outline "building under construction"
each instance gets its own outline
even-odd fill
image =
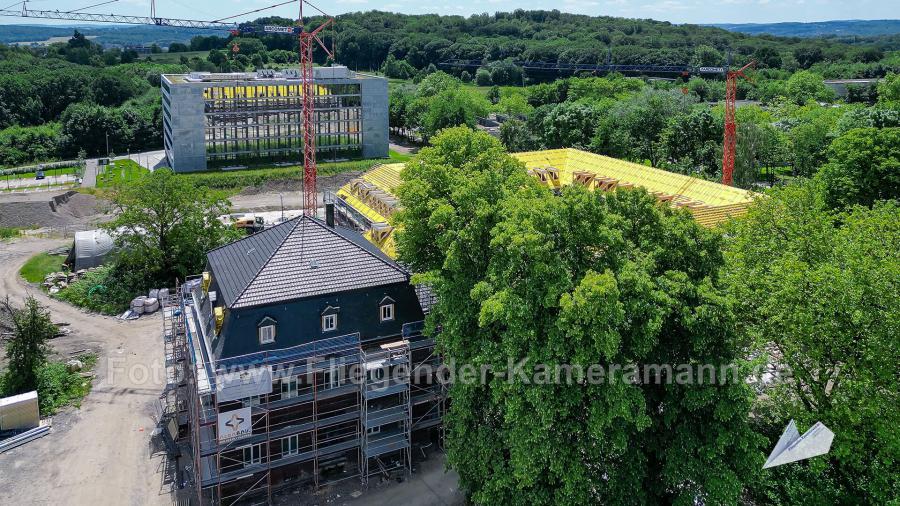
[[[516,153],[510,155],[524,163],[527,172],[553,190],[569,185],[580,185],[595,191],[614,191],[620,188],[643,188],[667,205],[688,210],[702,226],[713,227],[732,217],[744,214],[753,199],[752,192],[697,178],[570,148]],[[399,176],[404,164],[385,164],[377,166],[346,184],[336,193],[335,204],[340,222],[363,232],[367,238],[390,257],[395,256],[390,220],[400,204],[394,193],[401,180]]]
[[[302,125],[302,83],[297,68],[282,71],[266,70],[250,73],[216,73],[164,74],[161,78],[164,146],[169,165],[177,172],[200,171],[210,168],[236,166],[255,161],[296,163],[302,159],[303,134]],[[388,157],[388,88],[387,79],[351,71],[344,66],[314,67],[316,149],[320,159],[383,158]]]
[[[282,489],[311,488],[350,478],[365,483],[409,473],[418,447],[438,447],[441,440],[440,426],[446,400],[433,339],[422,334],[423,320],[431,304],[425,292],[410,284],[410,274],[355,231],[334,225],[330,206],[327,220],[302,216],[207,253],[207,271],[177,288],[174,295],[164,301],[164,335],[168,375],[163,422],[181,454],[182,470],[192,504],[229,504],[270,502]]]

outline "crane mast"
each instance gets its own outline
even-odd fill
[[[726,78],[726,86],[725,109],[723,154],[722,171],[722,184],[730,186],[733,185],[733,176],[735,159],[736,143],[736,121],[735,117],[737,81],[738,77],[749,80],[744,71],[751,67],[755,66],[756,61],[752,61],[737,71],[727,71]]]
[[[333,18],[327,18],[325,22],[311,31],[305,31],[303,12],[303,6],[306,2],[301,0],[298,24],[298,39],[301,83],[302,91],[302,104],[301,119],[303,134],[304,199],[303,214],[309,216],[315,216],[318,208],[317,177],[316,146],[315,117],[315,99],[316,89],[313,72],[313,50],[316,45],[320,46],[331,59],[334,53],[328,49],[319,37],[319,33],[334,22]]]

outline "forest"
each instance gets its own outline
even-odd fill
[[[112,152],[121,154],[149,149],[159,149],[162,144],[162,124],[159,85],[161,72],[185,72],[188,67],[140,61],[135,51],[105,50],[76,31],[67,43],[53,45],[46,51],[0,46],[0,167],[58,159],[74,159],[81,150],[87,155],[95,156],[106,152],[106,135]]]
[[[849,125],[892,126],[897,113],[884,109],[877,90],[891,90],[893,79],[879,87],[851,87],[849,97],[839,101],[821,83],[822,78],[883,77],[900,72],[900,41],[896,35],[835,40],[749,36],[716,28],[654,21],[517,10],[511,13],[469,16],[405,15],[374,11],[339,15],[334,30],[324,32],[326,44],[334,42],[337,62],[357,69],[377,71],[392,79],[391,126],[397,131],[425,141],[442,127],[476,123],[477,118],[493,112],[513,117],[504,125],[503,142],[512,150],[569,145],[716,179],[721,135],[721,106],[704,105],[724,98],[723,79],[680,78],[675,82],[613,76],[531,74],[520,66],[521,62],[669,64],[721,66],[730,55],[734,66],[755,59],[758,71],[738,88],[738,98],[758,102],[738,112],[747,166],[739,169],[739,184],[746,186],[779,170],[801,175],[823,160],[827,143]],[[171,43],[168,55],[153,54],[143,60],[134,51],[103,48],[76,31],[70,41],[34,49],[0,46],[0,167],[105,153],[108,132],[110,151],[118,154],[161,147],[161,111],[158,88],[160,72],[239,71],[288,66],[296,60],[295,38],[280,35],[194,36],[189,43]],[[429,81],[441,86],[451,82],[453,101],[433,101],[418,85],[441,69],[441,77]],[[440,65],[450,59],[476,60],[481,67],[455,68]],[[292,23],[286,18],[262,18],[243,27]]]

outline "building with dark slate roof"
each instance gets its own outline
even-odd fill
[[[410,273],[358,233],[305,215],[209,252],[204,274],[185,283],[164,310],[167,363],[170,369],[166,415],[181,426],[182,442],[190,456],[194,499],[202,503],[229,504],[272,499],[279,491],[357,476],[365,485],[371,477],[411,472],[413,456],[425,455],[415,447],[438,448],[441,417],[446,404],[443,386],[437,380],[440,362],[434,351],[434,340],[421,334],[428,303],[417,295],[429,293],[410,284]]]

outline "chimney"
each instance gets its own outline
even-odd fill
[[[334,228],[335,224],[334,202],[329,202],[325,204],[325,208],[326,224],[330,227]]]

